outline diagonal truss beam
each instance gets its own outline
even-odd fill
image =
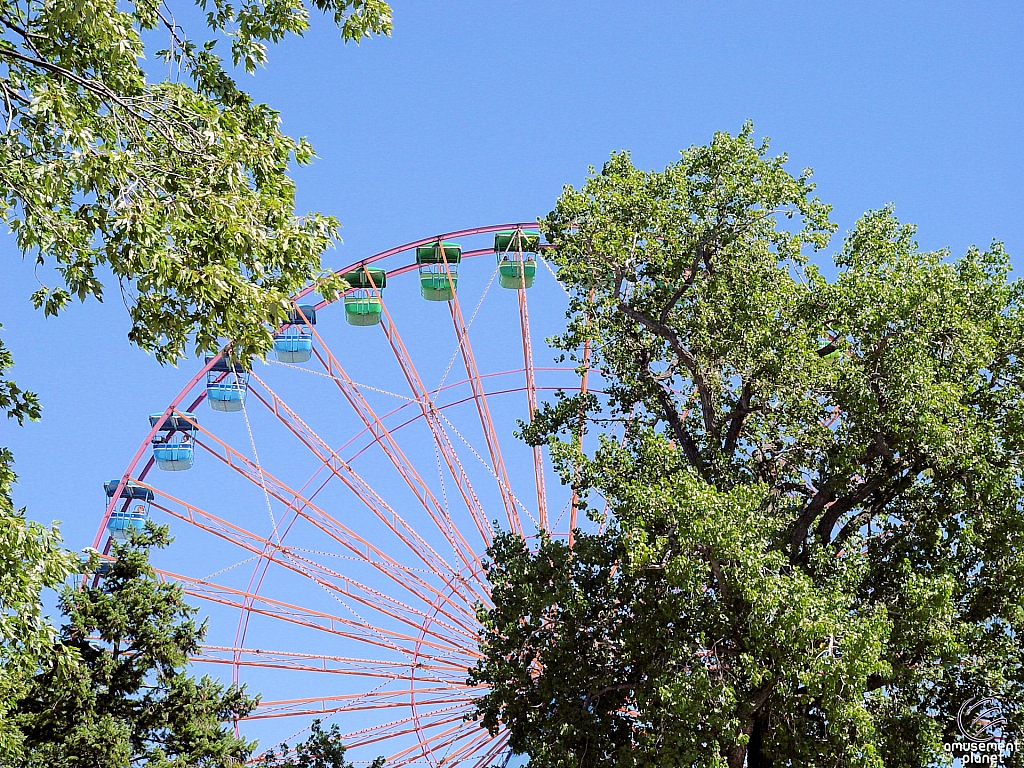
[[[445,583],[449,589],[439,590],[364,538],[338,521],[311,501],[292,489],[204,428],[196,427],[205,440],[196,440],[198,445],[252,482],[265,488],[269,495],[302,517],[343,546],[361,560],[366,562],[427,604],[432,605],[439,599],[446,607],[438,609],[453,622],[469,620],[471,627],[474,622],[475,608],[468,598],[458,592],[457,587],[469,582],[452,578],[449,571]],[[459,595],[463,601],[456,604],[451,595]],[[187,508],[192,506],[175,498],[174,501]],[[446,575],[438,574],[443,580]]]
[[[310,579],[341,601],[352,600],[408,626],[432,636],[436,640],[458,647],[475,644],[476,640],[475,632],[450,625],[423,611],[413,608],[322,565],[281,544],[277,544],[221,519],[199,508],[176,499],[159,490],[153,489],[155,493],[184,508],[183,513],[153,501],[155,508],[237,546],[245,551],[267,559],[286,569]],[[362,625],[367,630],[375,629],[365,621]],[[419,622],[410,616],[419,616]]]

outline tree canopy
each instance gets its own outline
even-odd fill
[[[71,3],[0,0],[0,207],[0,217],[14,230],[19,248],[40,266],[56,268],[56,285],[41,285],[32,300],[49,315],[63,310],[70,298],[103,297],[102,269],[110,271],[134,321],[129,339],[164,362],[173,362],[190,349],[215,351],[230,341],[241,358],[268,351],[271,343],[267,321],[283,317],[288,297],[311,281],[320,280],[328,292],[337,286],[320,271],[320,255],[336,236],[337,222],[329,216],[294,214],[294,183],[286,176],[290,163],[308,163],[314,155],[309,143],[282,135],[277,113],[240,91],[217,52],[217,44],[229,41],[231,62],[251,72],[266,61],[266,44],[308,28],[308,9],[301,0],[196,3],[206,14],[210,40],[196,42],[174,20],[174,9],[165,3],[99,0]],[[313,7],[333,15],[347,41],[391,31],[390,8],[381,0],[314,0]],[[154,81],[142,66],[145,55],[165,60],[170,76]],[[167,48],[152,52],[143,43],[162,30]]]
[[[571,294],[567,331],[556,342],[567,354],[602,371],[605,396],[566,396],[541,408],[523,432],[528,442],[549,444],[564,481],[592,502],[587,514],[608,524],[600,534],[578,534],[573,546],[545,538],[533,550],[511,533],[497,537],[489,555],[494,608],[483,612],[482,656],[470,678],[491,688],[476,710],[486,728],[508,727],[513,749],[530,756],[532,766],[928,766],[946,761],[943,745],[962,739],[954,724],[959,706],[979,695],[994,695],[1002,704],[1008,740],[1024,733],[1024,582],[1021,397],[1022,283],[1009,281],[1010,262],[1000,242],[959,256],[919,249],[913,226],[898,222],[890,206],[860,218],[826,272],[810,261],[834,232],[829,207],[814,196],[809,170],[794,177],[746,125],[736,137],[719,132],[708,146],[692,147],[661,173],[636,170],[627,153],[616,154],[580,188],[566,187],[543,226],[559,276]],[[580,431],[598,431],[596,448],[580,451]]]
[[[259,700],[206,676],[197,680],[186,671],[189,659],[197,653],[205,634],[205,625],[195,622],[196,609],[185,602],[181,585],[160,581],[149,564],[149,549],[169,544],[168,529],[150,524],[129,543],[115,545],[113,562],[108,562],[93,584],[88,570],[85,585],[64,588],[60,606],[68,622],[60,629],[57,652],[50,654],[13,710],[11,719],[24,736],[24,753],[18,764],[30,767],[76,768],[141,765],[163,767],[225,768],[245,761],[255,745],[236,736],[226,723],[250,713]],[[61,658],[74,659],[73,665],[56,664]]]

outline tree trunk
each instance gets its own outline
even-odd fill
[[[725,755],[729,768],[772,768],[772,762],[765,753],[765,741],[768,722],[767,713],[762,712],[740,730],[740,734],[748,736],[747,745],[738,744],[727,750]]]
[[[727,762],[729,768],[744,768],[748,750],[746,744],[736,744],[728,749],[725,755]],[[745,724],[739,735],[750,735],[753,727],[753,722]]]
[[[747,768],[772,768],[772,761],[765,755],[765,740],[767,728],[767,714],[762,711],[755,719],[748,744],[747,757]]]

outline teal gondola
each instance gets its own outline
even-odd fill
[[[310,327],[316,324],[316,318],[315,307],[308,305],[303,305],[289,311],[287,323],[274,337],[273,347],[276,359],[280,362],[293,364],[306,362],[311,358],[313,337]]]
[[[152,441],[153,455],[159,469],[166,471],[183,471],[192,468],[194,460],[194,442],[197,425],[195,415],[189,412],[175,412],[166,418]],[[149,418],[151,426],[156,426],[164,414],[151,414]]]
[[[380,323],[382,311],[382,294],[387,282],[386,273],[382,268],[360,268],[344,274],[343,278],[352,289],[345,294],[344,301],[346,320],[349,324],[357,326],[370,326]]]
[[[461,260],[462,250],[459,244],[447,241],[443,242],[437,241],[416,248],[416,259],[420,280],[421,296],[428,301],[448,301],[452,299],[458,284],[458,271]]]
[[[133,532],[141,530],[148,518],[150,505],[154,497],[153,491],[129,479],[122,488],[119,498],[126,501],[120,508],[114,509],[107,523],[107,530],[113,538],[125,542]],[[105,493],[109,503],[114,496],[121,481],[117,480],[112,480],[104,484]]]
[[[502,288],[513,289],[526,289],[531,287],[535,280],[537,265],[537,254],[540,248],[540,236],[539,231],[516,229],[499,231],[495,234],[494,247],[499,273],[499,284]]]
[[[248,387],[249,372],[243,368],[238,361],[230,361],[222,356],[216,359],[207,374],[207,398],[212,409],[223,412],[236,412],[242,410]],[[207,363],[214,359],[211,355],[206,358]]]

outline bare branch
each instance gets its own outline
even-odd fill
[[[726,456],[730,456],[736,449],[743,424],[746,418],[753,410],[751,403],[753,395],[753,390],[750,381],[742,381],[741,393],[736,405],[727,419],[729,426],[724,443],[723,452]]]
[[[717,440],[716,425],[712,395],[706,380],[693,355],[681,342],[678,336],[670,326],[648,317],[632,308],[626,302],[619,300],[617,307],[624,314],[643,325],[660,337],[666,340],[687,369],[698,391],[703,419],[706,430]]]

